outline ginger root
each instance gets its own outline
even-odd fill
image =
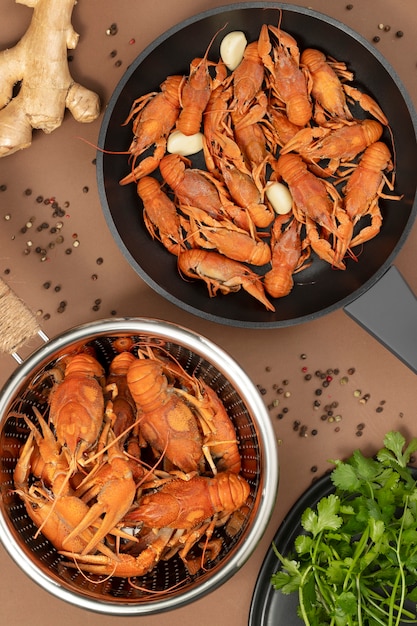
[[[76,48],[79,36],[74,30],[71,23],[72,12],[77,0],[16,0],[17,3],[26,5],[34,9],[31,22],[26,32],[18,43],[12,48],[0,51],[0,157],[9,155],[32,144],[32,129],[40,129],[49,134],[61,125],[67,107],[76,121],[88,123],[94,121],[100,113],[100,103],[98,95],[74,81],[68,69],[67,50]]]

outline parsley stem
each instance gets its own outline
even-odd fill
[[[356,588],[358,600],[358,614],[357,612],[358,620],[358,626],[362,626],[363,622],[362,621],[362,595],[360,585],[360,577],[359,573],[356,577]]]
[[[313,567],[313,565],[309,565],[303,573],[300,581],[299,588],[299,606],[302,617],[306,626],[310,626],[310,622],[306,610],[304,598],[304,586],[308,575]]]
[[[345,591],[347,587],[350,582],[351,574],[359,559],[362,555],[365,547],[367,544],[369,536],[369,524],[363,532],[362,536],[360,540],[357,544],[355,550],[350,566],[346,574],[345,580],[343,586],[343,591]]]
[[[394,583],[389,606],[389,626],[393,624],[394,614],[394,610],[397,594],[398,585],[401,584],[399,608],[397,612],[397,618],[395,622],[395,626],[399,626],[401,619],[403,605],[404,607],[406,585],[403,565],[400,552],[400,547],[401,545],[406,513],[408,506],[409,497],[408,494],[405,498],[404,510],[401,521],[400,529],[396,544],[395,551],[398,561],[398,572],[396,577]]]

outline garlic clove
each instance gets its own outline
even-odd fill
[[[184,156],[189,156],[197,153],[203,149],[203,135],[199,132],[192,135],[186,135],[178,130],[174,130],[169,136],[167,142],[167,151],[172,154],[178,154]]]
[[[292,196],[287,186],[282,183],[274,181],[269,181],[266,186],[266,196],[271,204],[275,212],[279,215],[283,215],[289,213],[291,210],[293,202]]]
[[[246,35],[241,31],[231,31],[223,39],[220,45],[220,54],[221,58],[230,71],[233,71],[240,63],[243,58],[244,53],[247,43]]]

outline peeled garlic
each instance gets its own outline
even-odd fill
[[[277,214],[281,215],[289,213],[291,210],[293,201],[292,196],[287,186],[282,183],[269,181],[266,186],[266,195],[274,210]]]
[[[167,152],[174,154],[178,154],[184,156],[189,156],[198,152],[203,149],[203,135],[199,132],[192,135],[184,135],[181,131],[175,130],[169,136],[167,142]]]
[[[230,71],[233,71],[240,63],[243,58],[243,56],[247,43],[246,35],[241,31],[231,31],[223,39],[220,45],[220,54],[221,58]]]

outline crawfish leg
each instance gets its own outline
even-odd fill
[[[373,206],[372,206],[368,212],[371,218],[371,224],[361,229],[359,233],[352,239],[351,244],[352,247],[362,244],[376,236],[379,232],[382,225],[382,218],[379,207],[378,202],[374,202]]]
[[[165,528],[158,532],[155,540],[136,557],[126,554],[114,555],[114,559],[103,555],[84,555],[66,551],[59,551],[64,556],[74,561],[63,562],[65,566],[95,574],[99,574],[120,577],[126,577],[143,576],[154,568],[161,557],[163,552],[171,537],[173,530]]]

